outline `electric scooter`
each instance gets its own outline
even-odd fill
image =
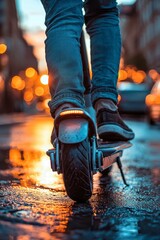
[[[81,54],[83,66],[85,93],[84,92],[86,106],[85,110],[80,108],[71,108],[63,110],[57,115],[54,122],[56,138],[53,144],[53,148],[47,151],[47,155],[50,157],[51,167],[53,171],[57,171],[58,174],[63,174],[63,179],[67,195],[73,200],[79,202],[85,202],[92,196],[93,184],[93,174],[99,172],[104,175],[108,173],[110,168],[115,162],[118,164],[124,184],[127,185],[123,171],[120,157],[121,157],[124,149],[131,147],[131,142],[105,142],[100,139],[98,139],[96,126],[95,113],[91,101],[91,83],[89,69],[89,65],[84,34],[82,30],[81,43]]]

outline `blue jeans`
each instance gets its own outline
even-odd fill
[[[116,0],[86,0],[84,4],[85,15],[83,15],[82,10],[83,4],[82,0],[41,0],[46,13],[45,25],[46,23],[46,35],[45,46],[46,58],[49,74],[49,86],[52,99],[49,103],[50,110],[53,117],[56,109],[64,103],[71,103],[78,107],[84,107],[84,95],[83,76],[82,63],[80,51],[80,39],[82,28],[84,23],[86,24],[86,28],[91,40],[91,61],[93,77],[92,80],[92,97],[93,106],[97,99],[104,98],[110,99],[117,103],[117,81],[120,57],[121,49],[121,41],[118,12]]]

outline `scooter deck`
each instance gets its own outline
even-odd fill
[[[109,156],[115,153],[116,152],[122,151],[132,146],[132,144],[131,143],[126,141],[110,142],[106,142],[99,140],[98,141],[98,149],[102,151],[103,152],[105,157],[108,156]]]
[[[103,163],[101,167],[99,169],[100,172],[102,172],[106,169],[110,167],[113,163],[117,162],[118,158],[119,160],[122,155],[123,151],[124,150],[132,146],[133,145],[129,142],[108,142],[98,141],[98,150],[100,150],[103,154]]]

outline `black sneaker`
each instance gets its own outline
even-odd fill
[[[97,129],[99,137],[99,138],[104,140],[105,141],[128,141],[133,139],[135,135],[134,134],[132,130],[126,125],[120,116],[118,111],[112,111],[108,109],[102,108],[104,109],[100,109],[97,114]]]

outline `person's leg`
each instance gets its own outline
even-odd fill
[[[93,105],[97,113],[97,121],[98,133],[100,137],[106,140],[128,140],[133,139],[134,135],[131,129],[124,123],[119,114],[117,110],[117,83],[119,66],[121,50],[121,40],[119,22],[118,10],[116,0],[85,0],[85,20],[87,28],[87,31],[90,36],[91,42],[91,61],[93,77],[92,80],[93,87],[92,92],[92,99]]]
[[[41,0],[43,5],[46,12],[46,18],[45,22],[46,26],[46,35],[47,37],[45,42],[46,52],[46,58],[49,74],[49,86],[52,98],[49,104],[52,116],[55,117],[55,113],[57,109],[65,103],[69,103],[74,105],[78,107],[84,107],[84,103],[83,94],[84,90],[83,83],[83,77],[82,64],[80,52],[80,39],[82,28],[84,21],[82,10],[82,0]]]
[[[91,41],[91,55],[92,71],[93,75],[92,82],[93,86],[92,93],[92,97],[93,105],[99,98],[108,98],[112,100],[117,104],[117,87],[116,89],[121,49],[121,39],[120,34],[118,12],[117,5],[115,0],[86,0],[85,5],[85,20],[87,28],[87,32],[89,33]]]

